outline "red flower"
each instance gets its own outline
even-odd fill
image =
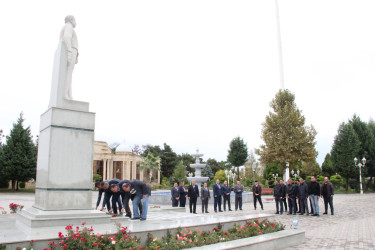
[[[66,245],[64,245],[63,248],[66,249]]]
[[[83,222],[82,225],[83,226],[87,223],[85,222]]]
[[[223,234],[227,235],[229,233],[226,232]]]
[[[33,241],[35,240],[31,240],[31,243],[35,242]]]
[[[240,234],[243,232],[239,231],[239,235]]]

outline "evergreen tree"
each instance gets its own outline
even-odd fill
[[[348,191],[349,182],[349,178],[351,178],[358,175],[358,171],[354,164],[353,160],[358,154],[360,150],[360,142],[357,135],[354,130],[352,125],[349,122],[348,124],[342,123],[339,128],[338,133],[335,137],[333,147],[332,145],[331,158],[334,166],[338,173],[346,179],[346,191]]]
[[[12,190],[18,189],[18,182],[22,181],[23,182],[29,181],[33,177],[35,180],[36,174],[36,149],[31,136],[30,127],[24,128],[23,125],[24,120],[23,113],[21,113],[16,123],[13,124],[13,128],[11,129],[10,134],[7,138],[6,145],[2,146],[1,161],[1,174],[7,179],[12,180]]]
[[[171,177],[174,170],[178,162],[177,155],[172,149],[170,146],[165,143],[164,142],[164,147],[161,153],[161,171],[163,176],[169,178]]]
[[[239,137],[235,137],[230,143],[229,149],[228,152],[227,160],[235,167],[243,166],[246,162],[248,157],[248,149],[246,143]],[[239,180],[239,168],[237,171],[237,177]]]
[[[280,90],[270,104],[270,106],[273,110],[273,112],[269,112],[263,125],[261,136],[265,144],[260,146],[260,148],[256,150],[256,154],[260,155],[260,161],[264,164],[277,163],[282,173],[286,167],[286,162],[289,162],[290,166],[298,165],[303,161],[308,162],[312,162],[316,160],[317,152],[315,149],[315,137],[317,133],[312,125],[308,126],[305,125],[305,118],[295,104],[295,96],[288,90]]]
[[[206,161],[206,164],[210,166],[211,169],[213,174],[215,175],[217,171],[218,171],[225,168],[224,163],[225,162],[218,162],[216,159],[210,158]]]
[[[314,162],[302,162],[302,164],[301,173],[306,176],[314,176],[316,177],[321,174],[322,171],[318,163],[316,161]]]
[[[336,172],[331,159],[331,156],[328,152],[325,157],[324,161],[322,165],[322,174],[325,176],[329,177],[333,175],[335,175]]]
[[[187,172],[185,167],[182,161],[180,161],[177,166],[174,170],[173,174],[174,182],[178,182],[178,183],[182,182],[187,183],[187,177],[186,179]]]
[[[206,167],[202,169],[201,174],[201,175],[205,177],[209,177],[210,180],[213,180],[211,179],[215,176],[214,175],[211,168],[207,163],[206,166]]]
[[[194,174],[195,170],[196,169],[191,168],[190,165],[191,164],[195,163],[195,158],[189,154],[188,153],[184,153],[180,155],[178,155],[177,160],[178,162],[182,161],[183,165],[185,166],[187,171],[189,172],[193,172]]]
[[[373,133],[370,128],[369,124],[362,121],[358,116],[354,115],[352,119],[348,122],[353,126],[353,128],[358,137],[360,144],[360,148],[358,153],[357,158],[360,159],[366,158],[366,163],[364,168],[362,168],[362,172],[363,176],[372,177],[375,173],[374,165],[375,155],[375,138]],[[367,184],[366,189],[367,191]]]

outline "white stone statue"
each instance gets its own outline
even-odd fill
[[[75,16],[69,15],[65,17],[65,25],[62,29],[60,35],[60,40],[64,43],[67,53],[67,67],[65,84],[64,93],[64,98],[70,100],[72,99],[72,74],[75,66],[78,62],[78,41],[76,33],[74,29],[76,25]]]

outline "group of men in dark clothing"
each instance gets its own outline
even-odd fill
[[[114,179],[101,182],[96,182],[95,186],[99,189],[99,193],[98,198],[96,205],[97,210],[101,201],[102,195],[104,192],[104,198],[100,210],[103,211],[106,207],[108,212],[114,216],[122,215],[125,209],[126,215],[124,216],[131,218],[131,220],[137,220],[139,219],[143,221],[147,219],[148,203],[149,196],[151,195],[151,188],[141,181],[137,180],[125,180]],[[132,200],[133,208],[133,218],[129,205],[129,200]]]
[[[172,206],[177,207],[179,202],[181,207],[185,207],[186,198],[190,199],[189,200],[189,204],[190,212],[196,214],[196,207],[198,196],[202,201],[202,213],[208,213],[208,202],[211,197],[210,191],[205,182],[199,193],[199,188],[196,184],[194,179],[191,184],[187,190],[184,186],[184,182],[180,183],[180,187],[177,187],[177,183],[174,183],[174,186],[171,190],[172,202]],[[218,178],[215,185],[213,185],[214,207],[214,212],[224,212],[221,208],[222,202],[222,198],[224,202],[223,207],[226,212],[226,205],[228,206],[228,210],[231,211],[230,194],[231,196],[231,188],[228,186],[227,181],[224,181],[224,185],[221,185]],[[242,209],[242,192],[245,190],[238,180],[236,185],[233,190],[235,194],[235,210]]]
[[[301,215],[309,215],[309,211],[307,199],[311,200],[310,201],[310,211],[313,216],[319,216],[319,198],[323,196],[324,202],[325,212],[322,214],[327,214],[328,210],[328,204],[330,207],[331,215],[334,215],[333,202],[334,188],[328,177],[325,177],[324,182],[322,186],[318,183],[315,177],[313,176],[309,185],[306,184],[302,178],[295,185],[291,179],[288,180],[288,185],[284,185],[283,180],[280,180],[280,183],[276,180],[274,188],[274,196],[276,204],[276,214],[283,214],[283,204],[288,198],[289,215],[298,213]],[[285,205],[285,211],[287,211],[286,204]]]

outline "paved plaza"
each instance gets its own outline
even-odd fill
[[[294,217],[299,217],[299,228],[306,230],[306,238],[304,244],[295,247],[292,249],[375,249],[375,194],[366,194],[362,195],[356,194],[339,194],[334,196],[335,216],[321,214],[324,212],[323,200],[320,201],[320,217],[286,215],[276,215],[275,218],[282,222],[288,227]],[[263,198],[265,211],[260,210],[260,207],[255,211],[252,203],[245,203],[242,211],[237,211],[219,213],[215,214],[213,211],[213,205],[209,206],[209,210],[210,214],[229,216],[236,216],[261,213],[266,213],[273,214],[275,211],[275,203],[270,201],[265,202],[265,195]],[[0,193],[0,207],[4,207],[8,208],[9,204],[13,202],[30,207],[34,201],[34,194],[20,193]],[[164,218],[160,213],[150,213],[147,221],[158,220],[170,217],[167,210]],[[198,200],[197,213],[196,217],[207,216],[200,213],[201,206]],[[179,213],[180,217],[191,217],[187,207],[187,214]],[[97,192],[93,192],[93,208],[97,197]],[[160,206],[160,212],[165,208],[169,207],[167,204]],[[234,203],[231,208],[234,210]]]

